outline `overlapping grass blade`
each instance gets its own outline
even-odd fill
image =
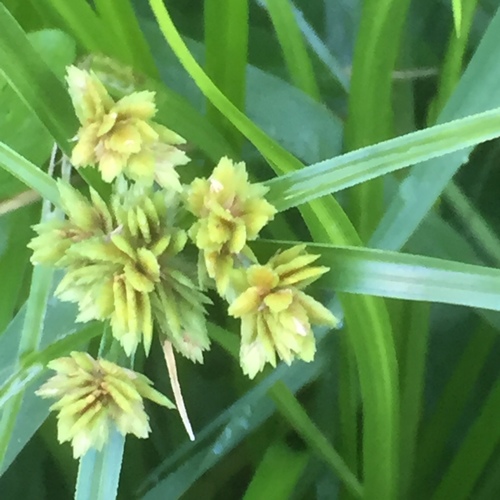
[[[313,99],[320,100],[320,93],[313,66],[299,28],[295,19],[292,5],[289,0],[263,0],[266,6],[270,16],[283,53],[287,68],[293,83],[304,92],[312,97]]]
[[[234,0],[230,2],[221,2],[217,0],[204,0],[204,31],[205,53],[205,67],[207,74],[221,92],[240,112],[245,110],[246,85],[246,73],[248,46],[249,18],[249,11],[248,0]],[[207,103],[207,114],[210,120],[229,136],[233,138],[235,144],[241,143],[241,135],[217,108],[212,103],[208,98]]]
[[[268,199],[281,211],[311,201],[320,197],[417,163],[430,158],[440,157],[454,151],[461,155],[466,148],[500,136],[500,107],[495,109],[415,132],[348,153],[341,156],[320,162],[293,173],[275,178],[267,182],[270,189]],[[404,198],[414,200],[413,194]],[[415,169],[424,168],[423,164],[415,167]]]
[[[427,161],[413,168],[406,179],[401,184],[397,194],[392,200],[371,241],[375,247],[398,250],[404,245],[434,204],[452,177],[467,160],[471,151],[471,146],[465,150]],[[498,10],[491,22],[482,40],[455,91],[437,120],[441,123],[488,110],[500,105],[500,88],[498,84],[500,77],[500,62],[496,56],[496,48],[500,43],[500,10]],[[404,194],[411,193],[411,197]]]

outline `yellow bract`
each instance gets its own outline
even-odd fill
[[[149,184],[155,180],[163,187],[167,187],[180,191],[181,187],[175,166],[186,164],[189,160],[186,154],[176,146],[185,143],[184,139],[167,128],[152,121],[156,111],[153,92],[146,91],[134,92],[115,102],[101,82],[93,73],[71,66],[67,70],[67,81],[74,108],[81,125],[76,138],[77,142],[73,150],[71,160],[76,167],[91,165],[97,165],[105,182],[111,182],[122,173],[131,179]]]
[[[281,360],[289,364],[296,358],[311,362],[315,353],[315,339],[311,328],[311,324],[322,324],[334,327],[338,322],[334,315],[313,298],[301,291],[306,285],[319,278],[328,268],[317,266],[310,266],[319,256],[305,253],[305,245],[299,245],[273,256],[266,265],[253,265],[246,270],[247,287],[230,306],[228,312],[232,316],[241,318],[241,336],[240,363],[245,374],[252,378],[268,363],[276,367],[276,353]]]
[[[244,251],[248,241],[255,239],[262,228],[272,219],[276,212],[275,208],[263,198],[267,190],[263,185],[250,184],[244,163],[234,163],[224,156],[219,162],[208,179],[197,178],[192,183],[187,194],[187,207],[197,218],[189,233],[196,246],[203,251],[204,258],[203,263],[209,276],[215,280],[219,294],[224,295],[228,286],[235,256]]]
[[[96,360],[85,352],[72,352],[70,356],[52,360],[48,366],[57,372],[36,393],[43,398],[54,398],[58,400],[50,409],[58,411],[58,439],[60,443],[71,441],[75,458],[82,456],[92,447],[100,451],[108,439],[111,430],[114,426],[122,435],[133,434],[140,438],[146,438],[150,431],[149,420],[144,408],[143,397],[169,408],[175,408],[174,404],[166,397],[151,387],[152,382],[143,375],[102,359]]]

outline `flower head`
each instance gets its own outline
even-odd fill
[[[147,354],[151,346],[154,323],[158,325],[162,334],[172,342],[179,352],[193,360],[202,361],[202,352],[210,346],[205,324],[205,305],[209,301],[198,289],[191,278],[190,266],[180,254],[187,240],[186,232],[175,227],[176,203],[168,192],[137,184],[129,187],[126,182],[116,186],[109,205],[92,189],[90,201],[66,183],[60,182],[59,187],[63,207],[69,219],[55,223],[51,221],[34,226],[39,235],[28,245],[35,250],[31,261],[55,265],[67,271],[55,292],[61,300],[76,303],[79,309],[78,321],[110,320],[113,335],[121,344],[128,355],[132,354],[142,341]]]
[[[215,279],[219,293],[223,295],[228,285],[234,257],[245,249],[247,242],[256,238],[259,232],[274,216],[277,210],[262,197],[268,191],[263,185],[250,184],[244,163],[234,163],[224,156],[220,161],[208,179],[197,178],[192,183],[187,195],[187,207],[198,219],[188,233],[196,245],[204,254],[204,265],[209,276]]]
[[[311,324],[322,324],[335,326],[338,322],[331,312],[310,296],[304,293],[302,289],[328,271],[328,268],[310,265],[320,256],[307,254],[303,245],[291,248],[272,257],[266,265],[254,265],[249,267],[246,272],[248,286],[230,306],[228,312],[234,317],[241,318],[241,337],[240,362],[244,372],[252,378],[264,368],[266,361],[276,367],[276,354],[289,365],[296,357],[306,361],[312,361],[315,353],[315,339],[311,328]]]
[[[180,191],[181,187],[174,167],[188,162],[189,158],[177,146],[184,143],[184,139],[167,128],[152,121],[156,111],[154,92],[144,91],[130,93],[116,102],[94,74],[70,65],[67,74],[67,81],[74,108],[81,125],[77,135],[77,143],[73,150],[71,161],[77,167],[97,164],[104,180],[109,183],[122,173],[134,180],[151,184],[155,178],[163,187],[169,187]]]
[[[36,393],[43,398],[55,398],[59,400],[51,406],[51,410],[58,410],[58,439],[60,443],[72,441],[74,458],[82,456],[91,448],[101,449],[108,439],[111,430],[114,426],[122,435],[133,434],[140,438],[146,438],[150,431],[149,420],[144,408],[144,397],[168,408],[175,408],[174,404],[166,397],[151,387],[152,382],[143,375],[103,359],[95,360],[89,354],[82,352],[72,352],[70,356],[53,360],[47,366],[58,372],[44,384]]]

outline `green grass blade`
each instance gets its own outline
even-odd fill
[[[246,85],[246,73],[248,46],[249,18],[249,11],[248,0],[234,0],[230,2],[215,0],[204,0],[204,23],[205,63],[206,73],[215,85],[230,102],[240,111],[244,111],[245,107]],[[207,114],[210,120],[229,136],[237,144],[241,142],[240,134],[218,109],[207,98]]]
[[[321,98],[319,89],[314,72],[313,66],[301,33],[296,21],[290,0],[265,0],[265,4],[270,16],[285,59],[286,65],[292,81],[298,88],[316,100],[320,100]]]
[[[17,178],[27,186],[37,191],[44,199],[48,200],[56,206],[59,202],[59,194],[56,183],[51,177],[36,166],[4,144],[0,142],[0,166]]]
[[[130,0],[95,0],[94,4],[100,16],[100,25],[104,28],[107,33],[112,34],[113,41],[115,49],[121,61],[130,64],[137,70],[151,77],[158,77],[158,71],[147,43],[139,24]],[[103,52],[103,47],[93,52]]]
[[[367,496],[391,499],[396,495],[397,467],[397,429],[398,425],[397,402],[397,368],[389,321],[382,302],[371,298],[358,298],[344,300],[344,308],[348,308],[346,301],[352,305],[347,316],[364,316],[369,320],[361,323],[354,317],[349,318],[356,326],[351,329],[359,334],[353,337],[358,363],[364,408],[365,435],[364,446],[365,451],[364,458],[365,487]],[[187,49],[161,1],[150,0],[150,4],[165,37],[178,57],[202,91],[233,124],[245,134],[280,173],[292,171],[301,168],[301,163],[285,152],[257,128],[243,115],[227,101],[201,69]],[[337,221],[339,244],[359,243],[359,240],[349,221],[337,203],[331,198],[329,208]],[[323,203],[317,203],[309,207],[303,207],[302,211],[309,227],[313,225],[321,227],[324,220],[319,212],[324,208]]]
[[[486,323],[482,322],[480,326],[471,337],[459,360],[455,366],[439,399],[436,407],[424,426],[418,448],[415,482],[414,486],[416,491],[424,495],[428,494],[426,487],[436,474],[445,459],[446,448],[451,436],[451,432],[455,427],[477,383],[485,362],[490,354],[498,338],[498,333]]]
[[[392,105],[392,75],[398,55],[402,31],[410,0],[365,0],[362,4],[361,19],[356,40],[349,95],[348,112],[345,134],[345,143],[347,150],[352,150],[382,141],[394,135],[394,129]],[[363,183],[349,192],[349,212],[362,240],[367,241],[375,229],[382,215],[383,207],[383,185],[381,181]]]
[[[494,231],[477,210],[455,182],[451,181],[444,193],[445,199],[449,202],[453,209],[455,215],[460,218],[462,224],[480,246],[494,261],[498,265],[500,265],[500,240],[497,236]]]
[[[401,426],[400,449],[401,479],[400,494],[401,498],[410,498],[410,491],[414,470],[417,446],[419,438],[420,421],[423,413],[423,394],[425,379],[426,357],[428,344],[430,305],[425,303],[417,302],[407,304],[404,320],[400,327],[404,336],[404,356],[401,362]]]
[[[457,39],[462,35],[463,23],[463,17],[462,0],[452,0],[452,6],[454,25],[456,33]]]
[[[327,462],[331,468],[341,480],[350,493],[355,497],[362,498],[362,486],[340,456],[333,448],[327,439],[310,419],[302,406],[283,383],[277,383],[270,389],[270,394],[278,409],[282,415],[293,427],[309,446],[313,450]]]
[[[441,111],[452,94],[460,78],[471,27],[478,0],[453,0],[453,5],[458,4],[460,8],[460,15],[458,20],[455,16],[455,32],[451,32],[446,54],[440,75],[438,87],[438,92],[432,107],[436,116]],[[459,12],[454,7],[454,14]]]
[[[447,500],[452,498],[456,500],[465,500],[470,498],[475,485],[491,456],[500,442],[500,427],[498,423],[498,416],[500,412],[500,380],[497,380],[483,405],[479,410],[479,414],[469,430],[451,464],[432,497],[433,500]]]
[[[50,12],[54,13],[56,18],[60,20],[62,27],[76,39],[81,46],[91,53],[105,53],[111,56],[117,56],[119,52],[119,45],[116,44],[111,31],[106,29],[106,26],[91,7],[89,3],[84,0],[72,0],[70,3],[65,0],[43,0],[43,6]]]
[[[297,451],[292,449],[282,440],[277,440],[269,445],[244,495],[242,500],[259,500],[266,498],[277,500],[287,500],[291,497],[306,466],[309,458],[309,454],[303,451]]]
[[[409,300],[417,300],[455,304],[500,311],[500,270],[491,268],[429,257],[357,247],[334,246],[322,244],[308,243],[308,247],[312,253],[317,252],[322,256],[322,263],[331,268],[318,283],[328,283],[328,287],[343,292]],[[262,240],[253,244],[254,250],[271,254],[279,248],[286,248],[295,243],[289,242],[267,242]]]
[[[26,315],[18,349],[18,363],[27,355],[35,351],[39,345],[42,332],[46,306],[52,282],[53,270],[48,268],[41,267],[34,270],[32,280]],[[23,399],[23,392],[19,392],[11,398],[3,407],[2,416],[0,422],[0,468],[4,460]],[[28,380],[33,376],[33,372],[29,374]]]
[[[457,154],[463,155],[462,151],[469,147],[500,136],[500,108],[488,111],[412,133],[348,153],[338,157],[320,162],[293,173],[273,179],[267,182],[271,192],[266,197],[281,211],[352,186],[428,159],[442,156],[454,151],[461,151]],[[414,168],[424,168],[423,165]]]
[[[323,63],[344,91],[348,91],[350,83],[348,74],[342,66],[339,60],[332,54],[328,48],[305,18],[302,12],[294,6],[293,10],[297,24],[299,27],[302,34],[314,53]],[[263,4],[264,0],[258,0],[258,4]]]
[[[191,54],[177,31],[168,13],[161,0],[150,0],[150,4],[163,34],[182,64],[195,81],[199,88],[218,110],[222,113],[257,147],[264,157],[274,165],[279,165],[283,171],[291,171],[301,168],[301,163],[289,153],[273,141],[255,125],[228,100],[207,76]]]
[[[80,459],[80,464],[79,468],[75,494],[75,500],[114,500],[117,496],[119,479],[121,468],[125,442],[125,438],[117,429],[113,429],[110,433],[109,437],[102,451],[99,452],[92,448]]]
[[[23,280],[28,269],[29,250],[26,246],[32,237],[32,232],[31,225],[35,222],[37,213],[33,207],[23,207],[7,214],[3,214],[0,218],[0,233],[4,239],[5,246],[2,252],[0,249],[0,276],[2,276],[1,287],[1,292],[2,299],[0,303],[0,332],[3,332],[13,317],[20,300],[19,295],[23,284]]]
[[[467,161],[471,147],[444,157],[426,161],[423,165],[415,166],[400,186],[399,192],[392,200],[372,239],[373,246],[388,249],[399,249],[405,244],[425,216],[429,212],[448,183],[461,165]],[[500,77],[500,62],[496,56],[496,49],[500,43],[500,9],[492,20],[468,67],[438,120],[442,123],[465,116],[487,110],[500,105],[500,88],[498,84]],[[411,197],[404,194],[411,193]]]
[[[1,3],[0,5],[0,71],[21,98],[31,109],[45,126],[55,140],[67,154],[70,150],[69,140],[77,130],[77,124],[69,96],[63,84],[48,67],[33,48],[25,33]]]

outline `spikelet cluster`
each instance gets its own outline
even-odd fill
[[[312,362],[315,352],[315,339],[311,328],[312,324],[336,326],[337,320],[330,311],[310,296],[301,290],[329,270],[324,267],[311,265],[318,259],[319,255],[306,254],[304,245],[298,245],[275,255],[264,265],[252,265],[246,269],[247,287],[230,306],[228,311],[230,315],[241,319],[241,334],[240,363],[245,374],[252,378],[268,363],[276,367],[276,355],[289,365],[296,358]]]
[[[132,354],[142,341],[147,354],[151,346],[154,323],[158,325],[162,334],[184,355],[196,361],[202,361],[202,351],[210,347],[205,325],[205,305],[209,301],[197,288],[192,280],[182,269],[188,267],[180,255],[187,241],[186,232],[175,227],[176,203],[168,192],[139,184],[117,183],[108,204],[91,188],[89,200],[69,185],[59,181],[61,203],[68,220],[45,222],[35,227],[38,234],[29,245],[33,250],[32,263],[50,264],[67,272],[54,293],[62,300],[77,303],[79,310],[77,321],[110,320],[113,335],[121,344],[128,355]]]
[[[98,167],[104,180],[111,183],[119,174],[124,174],[131,179],[150,184],[155,180],[162,186],[180,191],[181,187],[175,166],[186,164],[189,160],[185,153],[177,147],[186,141],[169,129],[152,121],[156,111],[153,92],[147,91],[134,92],[115,102],[106,89],[94,73],[70,66],[67,73],[67,81],[74,108],[81,125],[76,137],[77,142],[73,150],[71,160],[76,167],[92,165]]]
[[[140,438],[146,438],[150,431],[149,420],[144,408],[144,397],[167,408],[176,407],[169,399],[151,387],[152,382],[143,375],[103,359],[96,360],[85,352],[72,352],[70,356],[56,359],[49,362],[48,367],[57,373],[36,391],[40,397],[57,399],[50,409],[58,412],[58,439],[60,443],[71,441],[75,458],[82,457],[91,447],[100,450],[108,440],[111,429],[116,428],[122,435],[133,434]]]
[[[203,362],[203,353],[211,347],[206,328],[206,306],[210,301],[201,289],[213,287],[228,304],[228,314],[241,320],[240,363],[245,373],[253,378],[268,363],[274,367],[279,358],[289,364],[296,358],[308,361],[313,360],[315,345],[312,324],[335,326],[337,319],[303,289],[329,269],[313,264],[319,256],[307,254],[304,246],[296,246],[275,255],[265,264],[260,264],[249,245],[275,216],[276,210],[265,198],[267,187],[250,182],[245,164],[223,157],[208,178],[197,178],[188,186],[182,186],[175,168],[190,160],[179,147],[186,141],[172,131],[154,122],[156,108],[153,91],[134,91],[115,100],[94,72],[72,67],[68,69],[67,80],[70,93],[80,125],[71,159],[76,167],[91,165],[98,168],[104,181],[112,184],[111,200],[105,200],[91,188],[89,199],[69,185],[59,181],[61,204],[67,220],[49,220],[35,227],[38,234],[29,245],[33,250],[32,262],[59,267],[66,272],[55,293],[59,299],[78,304],[78,321],[102,320],[110,323],[112,332],[128,355],[134,354],[140,342],[149,353],[155,328],[161,339],[171,341],[177,351],[194,361]],[[120,88],[130,88],[130,81],[126,81]],[[187,215],[195,220],[190,226]]]
[[[189,232],[190,236],[203,255],[202,263],[209,277],[214,279],[219,293],[224,296],[229,285],[231,273],[235,266],[235,257],[245,251],[248,241],[254,240],[262,229],[275,215],[276,209],[263,198],[268,189],[261,185],[250,183],[244,162],[234,164],[229,158],[224,157],[219,162],[208,179],[196,178],[187,191],[187,207],[197,218]],[[205,273],[203,268],[200,273]]]

